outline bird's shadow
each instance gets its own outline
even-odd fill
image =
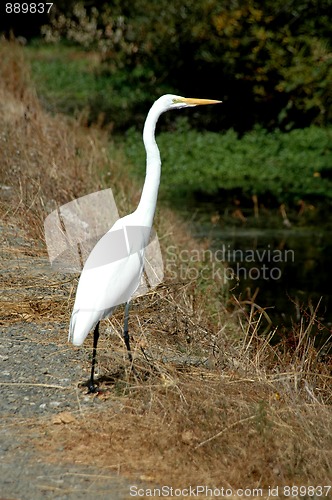
[[[95,391],[93,392],[89,391],[88,393],[92,394],[109,392],[111,390],[117,392],[126,390],[138,383],[143,383],[149,380],[151,376],[151,370],[146,369],[142,366],[132,366],[131,368],[121,367],[114,371],[106,373],[95,378]],[[88,380],[79,384],[79,387],[89,389],[90,380]]]

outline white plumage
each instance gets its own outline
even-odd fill
[[[85,264],[78,284],[75,301],[70,323],[69,338],[77,347],[82,344],[91,329],[95,327],[91,377],[89,383],[89,391],[95,391],[93,378],[97,344],[99,336],[99,321],[111,315],[115,307],[122,303],[129,304],[130,300],[139,286],[144,266],[144,250],[148,243],[156,206],[161,172],[161,162],[159,150],[155,140],[155,126],[160,115],[167,110],[218,103],[222,101],[186,98],[179,96],[168,94],[159,98],[152,106],[146,119],[143,132],[143,140],[146,151],[146,176],[139,204],[134,212],[118,220],[108,232],[100,239],[91,252]],[[128,307],[126,307],[124,337],[131,360],[128,330]]]
[[[110,316],[116,306],[129,301],[136,291],[140,283],[144,265],[144,252],[145,242],[148,236],[149,227],[135,225],[136,213],[130,215],[118,220],[113,226],[98,242],[90,254],[86,262],[80,278],[70,324],[69,339],[76,346],[82,345],[89,332],[100,320]],[[137,227],[142,236],[141,241],[130,241],[130,229]],[[98,261],[98,256],[103,257],[109,245],[109,263],[101,265]],[[138,243],[140,248],[135,247],[133,243]],[[134,235],[139,236],[137,230]]]

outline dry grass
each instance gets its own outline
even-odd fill
[[[212,282],[204,290],[195,282],[168,282],[134,304],[131,317],[131,331],[135,331],[134,340],[136,375],[132,374],[125,360],[121,337],[121,310],[105,323],[106,333],[101,341],[99,353],[100,372],[108,376],[99,380],[103,391],[97,396],[105,401],[105,409],[95,413],[83,413],[79,405],[73,422],[61,425],[41,420],[29,424],[40,428],[39,446],[48,459],[93,464],[115,469],[134,478],[176,486],[203,484],[216,486],[257,487],[291,484],[327,484],[332,474],[332,452],[331,368],[314,347],[311,338],[312,327],[318,320],[314,314],[292,331],[292,344],[285,342],[272,347],[269,339],[258,335],[258,326],[263,314],[254,304],[237,304],[232,313],[225,309],[221,290]],[[81,128],[77,122],[59,115],[51,116],[43,111],[31,87],[21,48],[3,43],[0,49],[0,69],[3,77],[0,86],[0,104],[3,123],[1,134],[1,183],[9,187],[10,194],[2,204],[2,215],[8,225],[14,221],[27,229],[35,246],[24,254],[27,259],[45,257],[42,224],[45,216],[58,205],[102,187],[99,175],[109,173],[119,193],[117,202],[124,211],[137,202],[140,192],[125,176],[125,166],[108,158],[106,137],[98,130]],[[57,277],[50,284],[43,275],[23,284],[14,269],[5,285],[8,293],[5,299],[5,323],[26,320],[40,323],[51,316],[68,323],[76,280]],[[197,247],[173,213],[162,209],[157,218],[161,243],[176,242],[179,248]],[[37,302],[31,299],[32,289],[44,291]],[[11,298],[10,288],[21,290],[21,294]]]
[[[106,142],[98,132],[91,129],[88,135],[82,131],[77,121],[59,115],[51,116],[43,112],[29,80],[29,76],[23,54],[20,48],[3,42],[0,47],[1,68],[0,103],[0,111],[3,118],[0,139],[2,158],[0,169],[1,183],[11,189],[9,193],[11,209],[7,214],[20,219],[31,235],[43,240],[43,223],[45,216],[58,206],[69,201],[99,188],[97,175],[104,169],[112,169],[112,163],[107,156]]]
[[[230,485],[234,488],[294,484],[320,484],[328,482],[331,472],[332,423],[331,418],[331,377],[326,364],[318,363],[317,356],[307,357],[307,366],[303,367],[303,355],[295,351],[284,357],[278,348],[273,348],[256,334],[254,326],[248,327],[248,336],[238,342],[223,338],[224,352],[213,355],[211,347],[211,330],[202,330],[202,323],[197,324],[193,313],[190,331],[197,332],[193,345],[187,344],[187,331],[182,327],[172,334],[167,323],[162,326],[162,320],[172,313],[174,322],[183,319],[182,313],[176,314],[177,306],[186,300],[186,291],[167,288],[167,296],[155,293],[159,311],[149,308],[137,311],[138,317],[133,317],[136,377],[132,374],[124,359],[123,344],[113,336],[104,336],[99,355],[101,373],[108,374],[99,380],[103,391],[98,397],[105,401],[105,411],[97,414],[76,411],[76,421],[69,425],[57,426],[44,422],[44,432],[48,439],[63,447],[63,459],[88,464],[91,460],[102,467],[112,467],[134,478],[181,487],[189,484]],[[121,318],[119,314],[112,319],[111,332],[121,332]],[[148,326],[144,325],[144,317],[149,318]],[[136,330],[139,322],[142,330]],[[216,348],[221,345],[216,339]]]

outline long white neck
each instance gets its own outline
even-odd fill
[[[142,225],[151,227],[152,226],[157,200],[161,171],[161,160],[159,150],[155,138],[155,129],[157,121],[160,115],[165,109],[161,109],[157,100],[151,108],[146,119],[143,132],[143,140],[146,152],[146,176],[139,204],[135,212],[140,214]]]

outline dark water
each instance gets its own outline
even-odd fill
[[[264,308],[275,326],[286,327],[298,322],[303,314],[309,313],[319,305],[317,312],[317,319],[324,328],[324,339],[330,335],[332,323],[332,297],[331,282],[332,260],[332,240],[330,232],[321,228],[306,228],[290,227],[278,229],[269,229],[267,220],[266,228],[260,229],[245,226],[239,227],[223,225],[211,222],[211,216],[198,215],[191,223],[193,234],[199,238],[208,238],[211,243],[211,247],[217,258],[224,261],[230,277],[232,270],[237,278],[231,281],[232,293],[244,300],[255,296],[255,303]]]

